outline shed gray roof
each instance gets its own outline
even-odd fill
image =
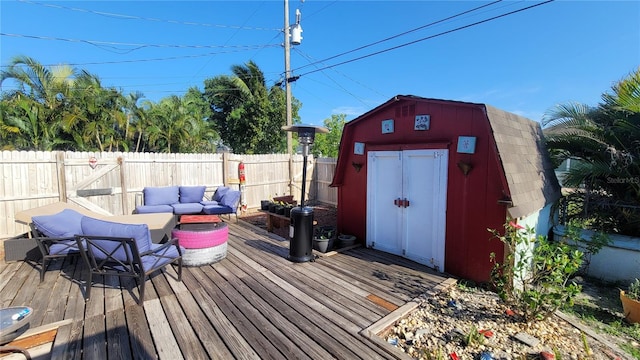
[[[544,138],[540,124],[521,116],[498,109],[489,105],[485,105],[487,116],[489,120],[511,196],[512,206],[508,210],[510,217],[517,218],[529,215],[541,209],[546,205],[555,201],[561,196],[561,190],[548,154],[544,144]]]

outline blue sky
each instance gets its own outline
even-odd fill
[[[292,95],[302,102],[301,116],[304,123],[319,124],[333,114],[344,113],[350,120],[400,94],[489,104],[539,121],[545,112],[557,104],[572,101],[596,105],[602,94],[640,65],[640,1],[555,1],[505,16],[500,15],[537,4],[541,1],[421,1],[351,1],[289,0],[290,23],[295,23],[295,10],[300,8],[303,41],[291,49],[291,70],[300,77],[292,86]],[[11,1],[1,0],[0,43],[1,65],[6,66],[15,55],[27,55],[46,65],[69,64],[99,76],[105,86],[114,86],[126,93],[140,91],[152,102],[173,94],[182,95],[191,86],[202,88],[204,79],[231,73],[231,67],[252,60],[264,71],[268,87],[280,81],[284,71],[283,27],[284,23],[284,1]],[[439,21],[483,5],[487,7],[445,21]],[[1,90],[12,90],[12,83],[5,82]],[[378,42],[357,51],[351,51]]]

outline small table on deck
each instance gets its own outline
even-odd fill
[[[179,229],[172,230],[172,237],[178,238],[180,246],[184,248],[182,259],[185,266],[198,266],[210,264],[221,260],[227,256],[228,226],[216,215],[183,215],[180,219]]]

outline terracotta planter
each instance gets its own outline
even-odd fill
[[[623,309],[623,313],[627,321],[631,323],[640,323],[640,301],[632,299],[627,296],[624,291],[620,290],[620,298],[622,303]]]

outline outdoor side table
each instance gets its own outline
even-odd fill
[[[197,223],[181,224],[179,229],[172,230],[172,237],[179,239],[179,245],[184,249],[182,257],[183,265],[188,266],[200,266],[215,263],[225,258],[227,254],[228,228],[227,224],[223,222],[218,222],[214,223]]]

